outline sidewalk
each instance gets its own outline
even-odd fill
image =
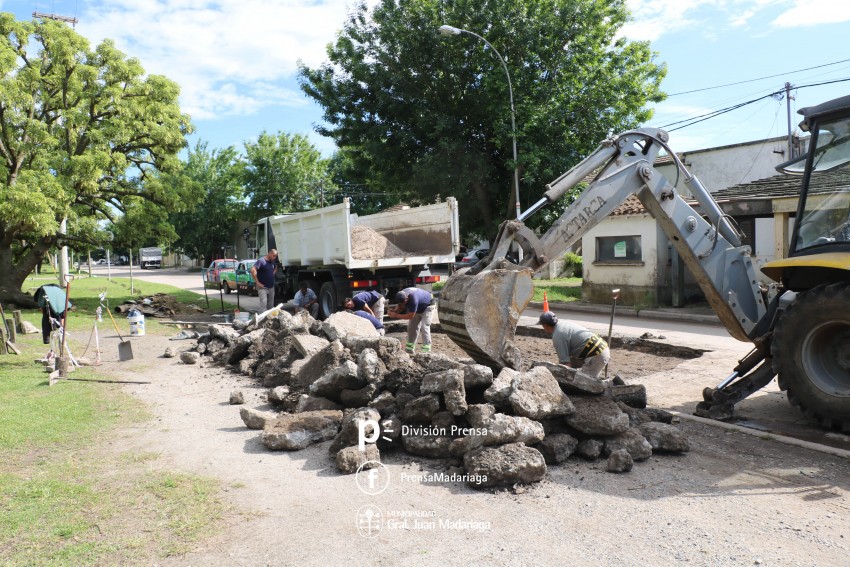
[[[633,306],[623,306],[617,305],[615,314],[618,318],[622,316],[660,320],[685,321],[721,325],[719,319],[710,307],[700,306],[679,308],[665,307],[641,309],[638,313]],[[551,310],[601,314],[610,314],[612,305],[592,304],[580,301],[568,302],[550,302],[549,306]],[[530,302],[528,308],[542,309],[542,302]]]

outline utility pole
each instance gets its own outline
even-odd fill
[[[792,99],[790,92],[791,92],[792,85],[786,81],[785,86],[787,113],[788,141],[787,139],[788,149],[787,160],[793,159],[794,155],[793,154],[792,129],[791,120],[791,107],[790,103]]]

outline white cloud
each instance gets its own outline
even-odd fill
[[[689,1],[675,0],[627,0],[627,4],[632,14],[634,20],[625,25],[618,35],[627,37],[633,40],[644,40],[655,41],[663,34],[692,26],[696,23],[688,17],[688,13],[705,4],[715,4],[717,0],[693,0]]]
[[[793,7],[784,12],[771,22],[772,25],[783,28],[789,28],[822,24],[842,23],[850,20],[850,4],[845,0],[796,0]]]
[[[316,66],[326,59],[325,46],[334,40],[346,17],[351,0],[331,0],[308,2],[301,0],[261,1],[257,0],[105,0],[81,15],[77,30],[96,44],[104,38],[111,38],[122,51],[139,59],[147,72],[166,75],[181,85],[181,107],[195,118],[201,119],[219,116],[252,114],[263,107],[284,105],[297,107],[306,103],[293,81],[299,59],[309,66]]]

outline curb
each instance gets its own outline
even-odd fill
[[[667,308],[653,309],[643,309],[638,312],[628,306],[623,306],[615,312],[617,316],[623,316],[648,319],[655,319],[685,321],[718,325],[722,325],[720,321],[716,315],[690,312],[686,309]],[[578,302],[550,302],[550,308],[565,311],[604,314],[611,314],[611,306]],[[542,302],[531,302],[527,305],[535,308],[542,309]]]

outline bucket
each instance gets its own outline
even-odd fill
[[[128,318],[130,330],[130,336],[145,336],[145,324],[144,315],[140,312],[136,310],[131,310],[128,315]]]

